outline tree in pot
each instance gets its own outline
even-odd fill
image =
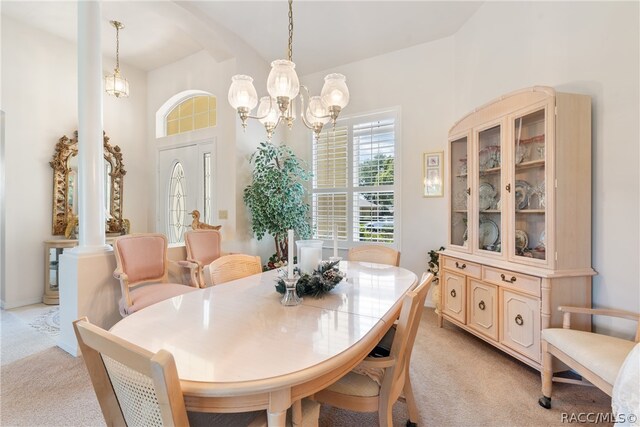
[[[274,268],[280,265],[287,259],[288,245],[287,230],[294,229],[298,236],[303,239],[309,238],[311,234],[309,215],[310,208],[306,200],[306,190],[303,182],[309,180],[311,175],[304,167],[304,163],[296,157],[292,150],[285,145],[276,146],[269,142],[262,142],[255,153],[251,156],[250,161],[254,166],[251,184],[245,188],[243,199],[250,211],[252,223],[252,229],[257,239],[261,240],[266,234],[273,236],[276,251],[267,264],[267,268]]]

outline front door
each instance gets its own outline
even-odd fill
[[[210,222],[212,218],[212,183],[213,179],[212,166],[213,162],[212,155],[213,143],[187,145],[180,147],[160,150],[158,158],[158,210],[158,228],[159,232],[166,234],[170,243],[176,243],[184,241],[184,232],[191,229],[192,217],[190,213],[194,210],[199,209],[201,222]]]

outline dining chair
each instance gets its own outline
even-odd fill
[[[313,400],[340,408],[360,412],[378,412],[380,426],[392,427],[392,406],[400,398],[404,398],[408,406],[409,418],[407,425],[416,425],[418,417],[418,412],[411,384],[409,368],[411,355],[426,297],[429,287],[434,277],[430,273],[423,276],[418,286],[405,295],[389,356],[385,357],[367,357],[354,369],[331,386],[313,395]]]
[[[221,256],[221,233],[217,230],[195,230],[185,232],[184,236],[187,255],[186,260],[178,261],[178,264],[189,270],[190,282],[191,286],[203,288],[207,286],[211,286],[209,268],[210,263],[217,259]]]
[[[165,235],[157,233],[140,233],[122,236],[116,239],[113,244],[117,266],[113,276],[120,281],[122,296],[119,306],[120,314],[124,317],[152,304],[196,290],[195,287],[174,283],[169,283],[168,278],[169,262],[167,256],[168,241]]]
[[[223,256],[215,260],[210,264],[209,269],[212,284],[216,285],[252,275],[262,273],[262,268],[260,256],[254,256],[243,254],[232,254]]]
[[[543,396],[537,401],[541,406],[547,409],[551,408],[552,383],[553,379],[553,358],[555,357],[605,393],[611,396],[616,379],[626,359],[640,339],[640,314],[620,310],[600,309],[560,306],[558,310],[564,312],[563,328],[550,328],[542,330],[542,390]],[[602,334],[571,329],[571,313],[587,315],[599,315],[629,319],[638,322],[634,341]],[[582,384],[589,384],[583,381],[562,379],[563,382]]]
[[[174,358],[170,352],[163,350],[153,353],[120,338],[91,323],[84,317],[73,322],[74,329],[82,355],[104,417],[106,424],[112,426],[189,426],[190,422],[186,409]],[[215,424],[234,425],[240,420],[252,423],[262,415],[259,411],[245,414],[198,414],[195,418],[202,426]]]
[[[400,258],[400,252],[386,246],[378,245],[363,245],[357,247],[351,248],[348,253],[347,260],[350,261],[369,262],[399,266]]]

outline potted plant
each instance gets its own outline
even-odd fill
[[[430,250],[428,253],[429,257],[428,266],[427,270],[433,274],[434,278],[432,282],[433,291],[432,292],[432,300],[436,308],[436,314],[439,314],[440,308],[440,297],[439,274],[440,270],[439,265],[439,252],[445,249],[442,245],[439,249],[435,250]]]
[[[245,188],[243,198],[250,212],[252,224],[252,230],[259,241],[267,234],[274,236],[275,252],[264,269],[271,269],[281,266],[287,258],[289,243],[287,237],[287,231],[293,228],[301,239],[307,239],[311,234],[311,230],[309,218],[310,207],[306,200],[306,189],[302,182],[308,181],[311,175],[305,168],[303,162],[297,158],[291,149],[285,145],[276,146],[270,142],[262,142],[255,153],[251,156],[250,161],[254,166],[251,184]]]

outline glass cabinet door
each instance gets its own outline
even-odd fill
[[[547,260],[545,244],[546,225],[545,170],[547,152],[545,131],[546,111],[544,107],[535,111],[514,118],[513,127],[514,136],[512,143],[514,179],[511,184],[512,188],[513,200],[512,208],[514,212],[514,246],[516,259],[528,258],[542,260]]]
[[[450,244],[464,248],[469,248],[468,242],[468,206],[470,189],[470,185],[468,177],[468,136],[463,137],[450,141],[450,163],[449,167],[451,180],[450,186],[450,210],[451,214],[450,221],[449,240]]]
[[[477,135],[477,142],[476,169],[478,173],[476,204],[477,214],[477,234],[476,249],[501,254],[502,250],[502,223],[501,182],[502,170],[501,165],[502,159],[501,140],[502,126],[496,125],[489,128],[479,131]]]

